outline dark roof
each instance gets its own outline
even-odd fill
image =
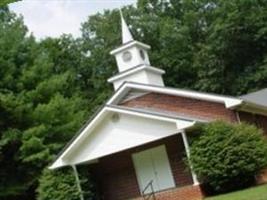
[[[254,92],[241,96],[239,97],[245,101],[255,104],[262,106],[263,106],[267,107],[267,88]]]

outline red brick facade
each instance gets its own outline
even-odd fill
[[[150,93],[143,96],[134,99],[129,101],[123,102],[121,105],[138,108],[160,110],[172,112],[182,116],[205,119],[208,120],[212,120],[219,119],[233,122],[237,121],[236,114],[234,111],[225,108],[225,105],[222,103],[217,103],[200,100],[189,98],[175,96],[163,94],[154,93]]]
[[[160,145],[165,144],[171,168],[174,178],[176,186],[178,190],[174,189],[170,190],[170,192],[165,191],[164,194],[173,195],[183,194],[187,191],[193,195],[197,196],[199,193],[194,190],[192,191],[188,188],[183,186],[193,185],[191,173],[187,168],[183,161],[185,154],[184,147],[181,135],[175,135],[177,136],[172,136],[159,141],[125,151],[102,158],[97,165],[94,166],[93,172],[98,171],[96,175],[99,182],[99,186],[105,200],[122,200],[136,198],[140,197],[140,193],[138,184],[131,155],[136,152],[137,152]],[[185,189],[178,193],[180,187]],[[162,193],[161,196],[165,196]]]
[[[254,114],[246,112],[239,112],[239,117],[241,122],[244,122],[255,125],[263,130],[265,136],[267,137],[267,117],[265,116]],[[259,184],[267,182],[267,169],[266,169],[257,177],[257,181]]]

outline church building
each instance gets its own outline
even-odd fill
[[[189,138],[192,131],[197,124],[208,123],[218,119],[233,123],[247,122],[252,123],[263,129],[267,136],[267,89],[239,97],[231,97],[169,87],[165,86],[163,76],[165,71],[150,64],[149,55],[150,45],[134,40],[125,21],[121,14],[122,32],[122,45],[109,53],[115,57],[119,73],[107,80],[114,86],[114,93],[104,105],[60,153],[49,169],[54,169],[71,165],[76,173],[76,165],[87,165],[89,170],[96,176],[102,200],[140,200],[144,199],[171,200],[198,200],[204,198],[197,175],[184,162],[184,156],[190,157],[190,145]]]

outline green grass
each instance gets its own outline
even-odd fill
[[[226,194],[216,196],[207,198],[204,199],[207,200],[267,200],[267,184],[263,185],[239,191]]]

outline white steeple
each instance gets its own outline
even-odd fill
[[[138,41],[134,40],[132,35],[125,21],[121,11],[120,12],[121,19],[122,39],[122,45],[119,47],[111,51],[110,54],[115,56],[119,72],[120,73],[108,79],[108,83],[109,82],[113,83],[115,90],[122,84],[127,81],[135,82],[139,83],[164,86],[162,75],[166,71],[150,66],[149,56],[147,52],[150,48],[150,46]]]
[[[124,44],[129,42],[133,40],[132,34],[131,33],[125,21],[121,10],[120,11],[121,20],[122,32],[122,43]]]

